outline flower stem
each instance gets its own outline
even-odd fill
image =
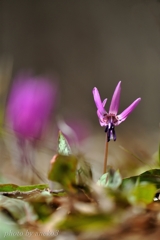
[[[107,167],[108,151],[108,141],[106,138],[105,143],[105,147],[104,160],[104,167],[103,172],[105,175]]]

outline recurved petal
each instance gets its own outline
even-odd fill
[[[121,81],[119,81],[119,83],[117,85],[113,94],[110,106],[109,113],[115,114],[116,115],[118,111],[120,98],[121,88]]]
[[[104,107],[105,107],[107,100],[107,99],[108,98],[104,99],[102,104],[103,106]]]
[[[106,112],[103,106],[103,103],[102,103],[98,89],[95,87],[94,86],[92,93],[93,91],[93,95],[96,106],[100,114],[102,115],[106,114]]]
[[[131,113],[141,100],[141,98],[136,99],[129,107],[128,107],[120,114],[117,116],[118,120],[118,125],[126,119],[130,113]]]

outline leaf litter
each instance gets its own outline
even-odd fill
[[[40,184],[25,186],[20,186],[13,184],[0,184],[0,239],[49,239],[61,239],[108,240],[116,240],[120,238],[126,240],[159,239],[160,231],[160,170],[158,167],[144,172],[138,175],[123,179],[119,170],[108,167],[106,173],[102,175],[97,183],[93,182],[91,167],[84,157],[77,155],[73,155],[70,147],[64,135],[60,132],[58,142],[58,150],[51,164],[48,174],[49,180],[54,183],[58,182],[60,187],[56,189],[47,184]]]

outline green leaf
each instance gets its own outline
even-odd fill
[[[152,202],[155,194],[156,192],[156,188],[154,184],[146,182],[140,182],[139,184],[135,186],[132,190],[128,192],[127,196],[130,203],[133,204],[143,203],[144,204],[148,204]]]
[[[113,168],[109,168],[106,173],[102,175],[100,179],[98,180],[97,184],[101,186],[103,186],[109,188],[113,190],[117,189],[121,184],[122,182],[122,178],[119,172],[119,170],[116,170],[116,172]]]
[[[76,214],[72,215],[67,215],[69,216],[65,219],[57,226],[59,230],[69,230],[70,232],[71,228],[73,231],[94,231],[99,231],[108,227],[112,224],[112,218],[108,213],[107,215],[103,214],[89,215],[79,214]]]
[[[63,155],[57,155],[55,159],[55,161],[52,165],[48,175],[48,178],[52,181],[58,182],[59,183],[63,186],[65,190],[73,190],[73,184],[75,184],[76,180],[77,159],[75,156],[71,155],[67,156]]]
[[[38,216],[38,219],[43,221],[47,219],[51,214],[53,214],[54,209],[53,198],[52,194],[48,193],[50,192],[44,191],[36,196],[31,197],[29,200],[30,203],[34,209],[34,210]]]
[[[157,187],[155,188],[160,188],[160,169],[152,169],[150,170],[145,172],[139,175],[130,177],[128,178],[123,179],[122,183],[122,187],[127,184],[128,181],[134,183],[136,183],[137,179],[139,179],[139,182],[145,182],[152,183]]]
[[[79,159],[77,174],[78,182],[79,185],[88,185],[92,179],[92,173],[91,169],[90,164],[83,159]]]
[[[0,195],[0,209],[3,210],[7,211],[12,217],[13,219],[17,221],[17,220],[22,223],[27,223],[25,222],[36,220],[37,218],[37,217],[33,211],[29,203],[25,201],[17,199],[11,198],[5,197],[7,196]]]
[[[71,155],[71,149],[68,143],[68,142],[60,130],[58,140],[58,153],[62,155],[67,155],[65,156]]]
[[[7,216],[1,211],[0,214],[0,239],[3,240],[3,239],[8,240],[20,240],[24,239],[23,237],[24,235],[24,231],[23,233],[22,229],[18,228],[18,224],[17,224],[14,222]]]
[[[0,184],[0,192],[10,192],[17,191],[24,192],[33,190],[37,189],[42,190],[47,189],[49,186],[45,184],[29,185],[24,186],[20,186],[13,184]]]

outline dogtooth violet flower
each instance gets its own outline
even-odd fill
[[[22,139],[40,139],[46,128],[50,119],[53,110],[56,102],[57,90],[57,85],[47,77],[41,76],[33,76],[27,73],[21,73],[13,79],[13,83],[9,93],[8,98],[6,109],[6,116],[7,122],[11,128],[12,128],[16,135]]]
[[[97,109],[97,113],[99,120],[99,122],[101,126],[105,126],[105,131],[107,134],[107,138],[109,142],[110,140],[111,139],[116,140],[115,126],[116,126],[125,121],[129,114],[131,113],[141,100],[141,98],[137,98],[132,104],[125,109],[122,113],[117,115],[119,106],[120,99],[121,85],[121,81],[118,83],[113,94],[109,110],[109,112],[106,111],[104,107],[105,107],[107,100],[108,99],[104,99],[102,103],[101,98],[98,90],[95,86],[93,89],[93,95],[94,99]]]

